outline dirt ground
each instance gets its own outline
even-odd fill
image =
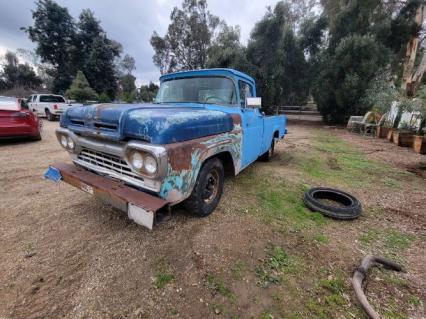
[[[0,143],[0,255],[0,318],[366,318],[356,301],[350,285],[351,273],[367,253],[383,255],[402,264],[407,272],[401,274],[377,268],[369,275],[366,290],[367,296],[375,308],[386,318],[425,318],[426,286],[426,182],[424,178],[426,157],[377,139],[351,134],[344,130],[326,127],[290,124],[287,138],[277,145],[275,157],[268,163],[258,162],[235,178],[228,178],[220,205],[210,217],[202,219],[193,217],[180,208],[173,209],[172,217],[160,222],[152,232],[130,222],[125,215],[100,203],[89,195],[62,183],[57,185],[41,177],[50,163],[69,160],[67,153],[59,146],[53,134],[58,122],[45,122],[43,140],[39,142],[14,141]],[[364,213],[358,220],[346,222],[333,221],[307,211],[302,202],[303,191],[312,186],[327,186],[341,188],[356,195],[363,204]]]

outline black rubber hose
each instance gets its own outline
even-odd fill
[[[369,255],[362,260],[361,264],[355,271],[352,280],[352,284],[357,298],[366,312],[370,318],[375,319],[381,319],[380,315],[375,311],[368,301],[366,297],[362,288],[362,285],[366,277],[368,271],[370,267],[374,266],[378,266],[378,264],[381,264],[387,268],[398,272],[402,271],[402,267],[392,261],[380,257]]]

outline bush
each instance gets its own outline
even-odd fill
[[[111,102],[111,100],[107,93],[104,92],[100,94],[99,98],[99,102],[102,103],[107,103]]]
[[[67,96],[72,99],[80,103],[82,103],[88,100],[94,100],[98,99],[98,95],[97,94],[90,86],[83,72],[79,71],[78,71],[76,76],[70,87],[67,91]]]
[[[322,55],[320,72],[313,89],[313,94],[319,109],[325,121],[329,123],[344,123],[352,115],[363,115],[369,110],[371,106],[364,103],[363,98],[379,70],[383,68],[388,60],[388,50],[382,45],[377,40],[373,35],[355,35],[344,37],[333,52],[326,52]]]

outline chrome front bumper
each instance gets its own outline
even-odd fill
[[[137,223],[152,229],[156,212],[170,203],[165,200],[124,185],[121,183],[98,175],[77,167],[71,164],[63,163],[56,163],[50,166],[60,172],[59,181],[61,180],[94,196],[103,202],[123,211],[128,213],[129,218],[133,220]]]
[[[163,179],[167,169],[167,157],[164,147],[152,145],[138,141],[131,141],[127,143],[80,136],[67,129],[60,128],[55,131],[59,139],[59,134],[65,134],[72,138],[75,144],[74,152],[69,151],[73,162],[78,166],[82,167],[99,174],[119,180],[136,187],[156,193],[160,192]],[[133,170],[130,164],[126,163],[125,159],[126,149],[129,145],[136,145],[140,148],[149,151],[157,158],[159,174],[155,178],[151,178],[144,176]]]

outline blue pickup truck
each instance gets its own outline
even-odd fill
[[[61,163],[51,164],[44,177],[57,181],[62,180],[127,213],[129,218],[140,224],[152,229],[156,211],[183,202],[187,210],[198,216],[207,216],[215,209],[221,197],[226,173],[234,176],[258,159],[269,160],[273,153],[275,142],[286,135],[286,116],[266,116],[260,111],[261,99],[257,97],[254,79],[243,73],[230,69],[210,69],[179,72],[165,75],[160,78],[161,85],[154,104],[102,104],[70,108],[61,116],[60,125],[56,132],[58,141],[70,154],[73,164]]]

